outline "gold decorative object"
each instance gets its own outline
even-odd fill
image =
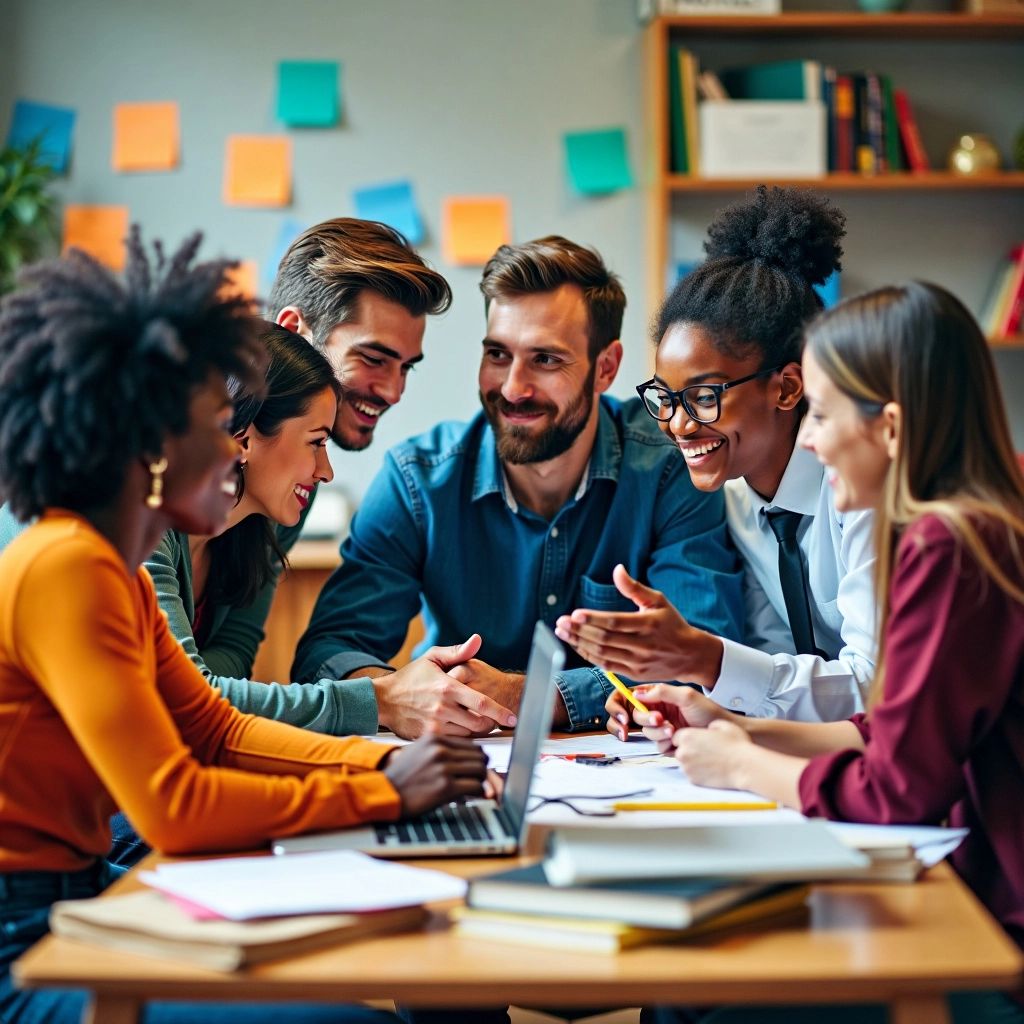
[[[1000,169],[1001,161],[999,152],[992,140],[987,135],[980,133],[960,135],[956,145],[951,149],[948,158],[948,167],[954,173],[962,175],[974,175],[990,173]]]

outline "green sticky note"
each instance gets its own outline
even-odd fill
[[[340,111],[339,92],[339,66],[337,62],[297,61],[283,61],[279,63],[278,76],[277,119],[286,125],[300,127],[318,127],[331,126],[338,123]]]
[[[583,194],[603,194],[630,187],[634,184],[629,164],[626,132],[624,128],[613,128],[605,130],[565,133],[565,146],[569,176],[575,188]]]

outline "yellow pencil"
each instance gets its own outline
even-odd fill
[[[614,811],[753,811],[777,809],[777,803],[768,801],[724,802],[725,801],[689,802],[649,801],[620,801],[612,804]]]
[[[617,676],[614,672],[606,669],[600,669],[605,675],[619,693],[624,697],[637,709],[648,714],[649,710]]]

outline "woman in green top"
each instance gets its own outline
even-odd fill
[[[172,631],[199,669],[240,710],[330,734],[376,731],[376,717],[347,706],[344,685],[331,679],[303,685],[255,682],[249,679],[280,571],[315,486],[333,478],[325,447],[340,396],[340,386],[327,359],[300,336],[268,322],[260,334],[270,356],[265,395],[261,400],[237,386],[232,395],[235,410],[231,428],[242,449],[239,473],[239,498],[222,532],[211,538],[168,532],[146,563]]]

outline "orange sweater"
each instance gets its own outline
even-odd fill
[[[237,712],[209,686],[169,631],[147,572],[141,566],[132,577],[115,549],[80,516],[54,509],[12,543],[0,558],[0,870],[78,870],[110,847],[109,815],[121,808],[148,843],[167,853],[254,848],[273,837],[398,817],[399,796],[377,766],[390,747],[359,738],[331,738]]]

